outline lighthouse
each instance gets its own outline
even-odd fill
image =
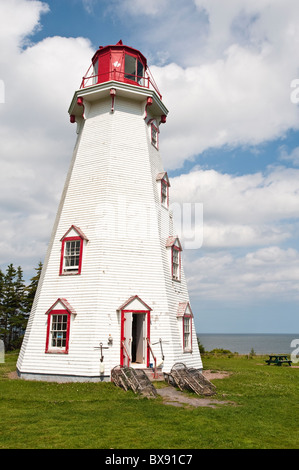
[[[171,208],[171,185],[160,155],[159,143],[168,112],[147,65],[147,60],[141,52],[120,42],[115,45],[100,47],[93,56],[91,65],[74,95],[68,111],[77,135],[72,157],[31,313],[17,363],[17,372],[22,379],[54,381],[95,381],[110,380],[112,369],[117,366],[127,366],[144,369],[155,368],[168,373],[176,362],[183,362],[186,366],[202,370],[202,362],[198,347],[193,314],[184,273],[182,243],[176,233]]]

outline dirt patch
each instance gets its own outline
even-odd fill
[[[171,386],[163,388],[157,390],[157,392],[163,399],[164,404],[169,405],[180,407],[186,406],[199,407],[205,407],[216,408],[221,405],[234,405],[235,407],[235,402],[218,400],[212,398],[208,398],[196,396],[192,397],[188,396],[182,392]],[[229,377],[231,373],[224,371],[203,370],[203,376],[209,380],[218,379],[223,379]]]
[[[187,405],[194,407],[206,407],[215,408],[221,405],[234,405],[234,402],[215,400],[217,399],[198,397],[199,396],[191,397],[187,396],[187,395],[171,386],[163,388],[157,390],[158,395],[162,397],[165,405],[169,405],[181,407]]]
[[[10,379],[18,379],[19,377],[16,371],[14,371],[9,373],[8,372],[7,377]]]
[[[206,379],[207,378],[208,380],[221,379],[228,378],[231,374],[230,372],[224,371],[205,370],[203,370],[202,373]]]

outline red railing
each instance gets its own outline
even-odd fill
[[[118,71],[116,68],[107,72],[99,74],[87,76],[87,75],[82,78],[80,89],[85,88],[92,86],[108,81],[113,80],[125,83],[129,83],[138,86],[144,87],[149,89],[153,89],[158,95],[162,100],[162,96],[152,76],[138,76]]]

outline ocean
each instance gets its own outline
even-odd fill
[[[205,349],[205,351],[210,351],[216,348],[226,349],[232,352],[236,352],[240,354],[249,354],[252,348],[256,354],[290,354],[299,347],[299,334],[197,334],[199,340]],[[298,337],[298,340],[296,344],[291,347],[291,342]]]

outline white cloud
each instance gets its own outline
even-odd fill
[[[273,167],[265,174],[259,173],[240,176],[235,176],[227,174],[222,174],[213,170],[204,170],[198,169],[171,179],[171,193],[172,201],[180,204],[189,203],[195,204],[199,203],[203,205],[203,247],[214,247],[253,246],[271,244],[276,244],[296,236],[296,225],[288,221],[292,219],[299,219],[299,170]],[[200,219],[197,230],[202,230]],[[179,228],[180,221],[176,219],[176,223]]]
[[[69,123],[68,109],[73,93],[80,85],[82,75],[89,65],[93,52],[89,40],[82,38],[49,37],[36,44],[27,43],[27,47],[23,47],[27,37],[39,27],[40,15],[48,11],[48,6],[40,2],[21,0],[0,3],[0,22],[4,29],[0,28],[0,59],[2,78],[5,84],[5,103],[0,105],[1,126],[0,130],[1,150],[0,197],[2,202],[1,215],[1,224],[2,241],[0,245],[0,262],[3,267],[12,262],[25,266],[40,261],[44,256],[72,152],[75,136],[75,127]]]
[[[260,53],[252,52],[237,45],[233,45],[228,48],[224,57],[214,62],[195,67],[183,68],[176,64],[171,64],[162,68],[150,67],[162,93],[164,102],[170,111],[167,124],[161,131],[161,146],[165,159],[165,164],[170,168],[181,167],[185,159],[189,159],[209,148],[220,148],[225,145],[235,146],[256,145],[282,136],[290,129],[299,129],[299,109],[290,100],[289,83],[296,72],[295,67],[296,62],[291,59],[287,67],[283,64],[275,61],[270,50],[265,49]]]
[[[256,145],[284,136],[289,129],[299,129],[299,108],[290,101],[290,84],[297,74],[299,39],[299,6],[297,0],[230,0],[223,2],[216,0],[196,0],[188,2],[177,0],[160,2],[159,10],[156,2],[133,2],[129,0],[113,1],[115,13],[120,12],[127,22],[131,22],[137,35],[140,31],[139,42],[154,56],[149,58],[149,64],[169,112],[168,122],[161,132],[161,146],[165,164],[169,169],[181,167],[186,159],[191,159],[210,147],[219,148],[223,146]],[[161,65],[163,59],[171,63]],[[152,62],[160,66],[151,66]]]
[[[92,14],[93,14],[94,10],[94,6],[97,0],[82,0],[83,6],[87,13]]]
[[[299,40],[299,7],[294,1],[239,0],[223,2],[213,0],[190,2],[175,0],[145,2],[122,0],[118,10],[140,42],[147,46],[142,51],[151,59],[155,57],[160,65],[151,69],[170,111],[167,124],[161,128],[162,156],[166,169],[176,168],[206,149],[224,145],[257,144],[281,135],[289,129],[298,127],[298,109],[290,100],[290,81],[296,77]],[[5,103],[0,106],[2,125],[0,129],[1,155],[0,196],[3,204],[0,212],[1,228],[0,260],[4,268],[10,261],[32,269],[32,260],[43,258],[74,144],[75,129],[69,122],[67,111],[73,92],[77,88],[94,52],[89,41],[83,38],[49,37],[35,44],[29,42],[32,33],[40,27],[41,15],[50,9],[45,3],[25,0],[0,1],[0,52],[1,78],[5,85]],[[294,239],[299,214],[298,193],[299,169],[268,168],[267,173],[237,176],[198,169],[188,174],[172,179],[171,194],[173,201],[203,203],[204,213],[204,243],[201,250],[185,250],[184,260],[192,296],[199,294],[207,298],[230,299],[258,295],[262,297],[277,295],[294,297],[298,296],[298,250],[284,249],[278,244]],[[284,149],[281,159],[297,162],[297,150],[290,152]],[[96,4],[92,1],[84,0],[88,12]],[[142,14],[146,16],[148,22],[139,21]],[[236,247],[243,252],[234,253]]]
[[[189,253],[185,254],[184,262],[188,273],[188,285],[191,295],[195,299],[199,298],[203,299],[240,301],[244,302],[253,300],[258,301],[269,298],[273,300],[286,301],[293,299],[299,300],[299,252],[294,249],[282,249],[277,246],[272,246],[253,251],[241,256],[237,257],[225,252],[216,252],[204,253],[198,258],[191,257]]]
[[[286,148],[282,147],[281,150],[280,159],[283,161],[289,161],[293,163],[293,165],[298,166],[299,166],[299,147],[294,148],[290,153],[288,153]]]

